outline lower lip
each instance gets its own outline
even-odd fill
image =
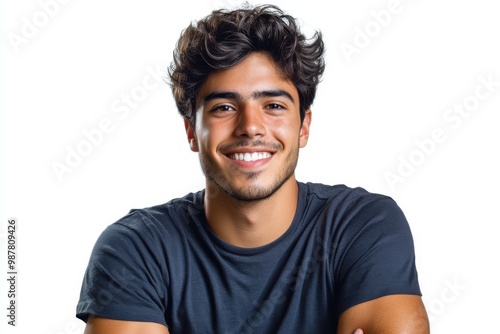
[[[228,158],[231,162],[242,168],[248,169],[255,168],[259,167],[265,164],[270,161],[270,160],[273,156],[272,154],[270,157],[254,161],[235,160],[233,159]]]

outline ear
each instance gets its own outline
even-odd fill
[[[305,147],[308,141],[309,133],[310,126],[312,118],[312,113],[310,109],[305,110],[305,116],[300,129],[299,138],[299,147],[301,148]]]
[[[199,150],[195,132],[195,130],[192,125],[190,121],[186,118],[184,118],[184,123],[187,137],[190,147],[193,152],[198,152]]]

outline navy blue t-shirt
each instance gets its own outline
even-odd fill
[[[417,276],[412,236],[407,222],[401,210],[391,198],[342,185],[332,186],[299,183],[298,209],[290,227],[281,237],[269,244],[255,248],[240,248],[227,243],[216,236],[207,224],[203,208],[204,190],[155,207],[132,211],[126,216],[108,227],[96,242],[84,279],[76,315],[85,322],[89,314],[114,319],[155,322],[168,326],[171,334],[184,333],[335,333],[339,315],[351,306],[386,295],[395,294],[420,294]]]

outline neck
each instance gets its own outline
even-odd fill
[[[218,237],[227,242],[238,247],[252,248],[265,245],[279,238],[290,226],[294,218],[298,199],[298,186],[293,174],[273,195],[266,199],[254,201],[242,201],[234,198],[207,181],[205,196],[205,212],[209,226]]]

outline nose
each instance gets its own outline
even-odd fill
[[[236,136],[250,139],[263,137],[265,134],[265,121],[264,116],[261,110],[256,106],[249,105],[241,106],[237,119],[237,125],[235,131]]]

